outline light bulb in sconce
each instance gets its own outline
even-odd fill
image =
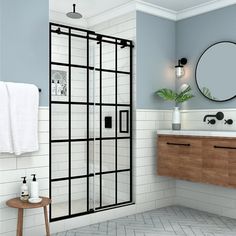
[[[188,64],[187,63],[187,59],[185,58],[180,58],[182,59],[178,60],[178,65],[175,66],[176,77],[179,78],[183,77],[185,72],[184,71],[184,65]]]

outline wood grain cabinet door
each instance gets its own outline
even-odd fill
[[[235,169],[236,165],[236,144],[235,140],[229,139],[224,138],[224,139],[219,138],[215,139],[214,138],[210,138],[205,140],[204,144],[203,161],[203,182],[213,184],[224,186],[236,185],[236,173]]]
[[[200,182],[201,181],[202,159],[201,150],[202,152],[201,144],[201,140],[194,138],[185,137],[179,136],[158,136],[158,175],[170,176],[175,177],[180,179],[189,180]]]

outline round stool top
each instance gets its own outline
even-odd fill
[[[8,206],[14,208],[28,209],[33,208],[37,208],[44,207],[50,204],[51,202],[51,200],[49,198],[45,197],[39,197],[43,199],[42,200],[40,203],[32,203],[21,201],[19,197],[18,198],[14,198],[7,201],[6,204]]]

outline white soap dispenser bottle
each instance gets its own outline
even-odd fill
[[[54,96],[57,94],[56,89],[57,91],[56,84],[54,81],[55,80],[52,80],[51,88],[52,90],[52,95]]]
[[[37,199],[39,198],[39,189],[38,182],[36,180],[36,174],[34,174],[30,175],[34,177],[33,178],[31,182],[30,194],[30,198]]]
[[[28,186],[26,180],[26,176],[20,178],[24,179],[23,180],[23,184],[22,182],[21,189],[20,200],[25,201],[27,201],[29,199],[29,195]]]
[[[57,91],[58,92],[56,92],[58,96],[62,95],[62,85],[61,85],[59,80],[58,79],[56,87]]]

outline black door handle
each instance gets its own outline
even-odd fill
[[[182,146],[192,146],[190,144],[176,143],[167,142],[167,145],[171,145]]]
[[[219,146],[215,145],[214,148],[223,149],[235,149],[236,151],[236,147],[231,147],[223,146]]]

